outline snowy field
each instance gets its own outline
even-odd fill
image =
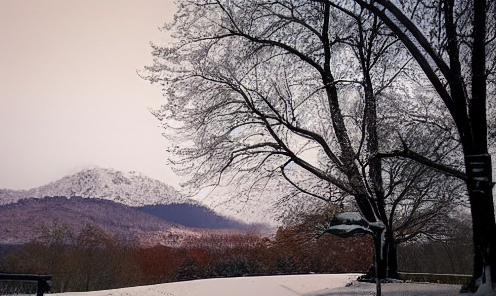
[[[256,296],[321,296],[374,295],[375,285],[373,284],[354,282],[360,274],[314,274],[312,275],[296,275],[251,277],[208,279],[191,281],[162,284],[101,291],[73,293],[55,293],[49,295],[72,296],[139,296]],[[440,296],[458,295],[459,285],[447,285],[420,283],[395,283],[393,284],[382,284],[383,296],[393,295]],[[347,287],[350,283],[354,283]]]

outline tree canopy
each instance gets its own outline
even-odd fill
[[[474,172],[480,169],[487,174],[486,89],[494,94],[494,82],[489,82],[495,71],[494,50],[487,57],[482,49],[496,47],[494,19],[494,2],[482,8],[469,1],[400,2],[355,0],[351,1],[181,1],[174,22],[166,26],[176,41],[170,48],[153,45],[154,63],[141,74],[147,79],[163,86],[166,103],[153,114],[163,122],[165,136],[173,141],[170,161],[177,173],[188,177],[185,187],[194,192],[209,186],[229,186],[239,200],[254,198],[267,191],[280,196],[311,196],[323,202],[353,202],[375,234],[381,259],[394,271],[394,235],[417,236],[440,212],[445,214],[462,202],[458,197],[462,181],[467,182],[472,211],[482,207],[474,204],[473,192],[483,190],[485,206],[493,206],[490,183],[474,183]],[[482,32],[477,21],[482,15],[490,25]],[[481,268],[473,278],[481,276]]]

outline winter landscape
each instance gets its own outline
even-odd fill
[[[37,288],[20,279],[44,277],[37,289],[59,295],[275,295],[496,295],[496,221],[495,217],[496,133],[496,1],[480,0],[352,0],[278,1],[256,0],[89,0],[81,1],[59,0],[1,0],[0,5],[0,267],[0,293],[4,295],[31,293]]]
[[[54,275],[53,292],[59,295],[277,295],[367,295],[376,289],[374,284],[355,281],[369,268],[372,249],[368,238],[359,236],[349,239],[339,239],[329,236],[314,242],[312,232],[303,224],[278,230],[262,224],[248,224],[215,212],[207,206],[183,196],[171,187],[136,172],[125,173],[115,170],[93,167],[31,190],[0,190],[0,196],[3,203],[0,207],[0,245],[2,249],[1,263],[4,271]],[[453,291],[459,291],[460,285],[448,285],[401,283],[383,284],[383,295],[395,295],[400,289],[405,296],[410,291],[415,291],[415,295],[452,295]],[[138,287],[107,290],[113,287],[133,286]],[[95,290],[97,292],[61,292]],[[403,254],[406,259],[410,250],[406,249]],[[157,284],[178,280],[178,283]],[[430,246],[439,255],[440,250]],[[284,275],[302,273],[304,275]]]

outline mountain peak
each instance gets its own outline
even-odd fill
[[[30,198],[41,198],[49,196],[59,196],[72,197],[77,196],[85,198],[95,198],[113,201],[130,206],[139,206],[160,204],[183,203],[195,203],[194,201],[183,196],[172,187],[164,183],[146,176],[136,171],[125,173],[110,168],[90,167],[45,185],[28,190],[18,190],[0,189],[0,204],[14,203],[21,199]]]

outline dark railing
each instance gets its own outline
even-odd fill
[[[0,281],[7,281],[30,282],[36,282],[36,296],[42,296],[46,292],[51,292],[51,283],[52,275],[45,275],[23,274],[10,274],[0,273]]]

